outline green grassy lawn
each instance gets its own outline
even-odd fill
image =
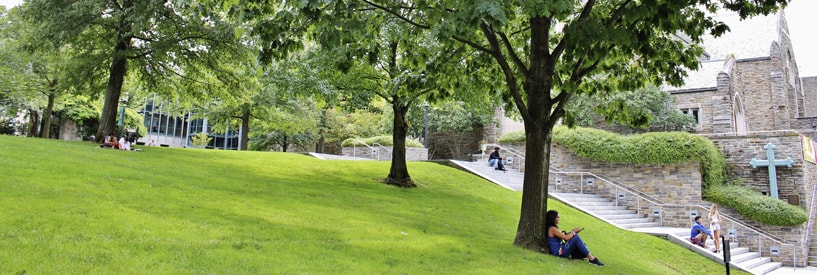
[[[142,153],[103,149],[89,143],[0,136],[0,274],[74,274],[79,273],[116,274],[301,274],[308,273],[390,274],[708,274],[724,272],[724,267],[664,240],[646,235],[620,230],[551,200],[548,206],[561,212],[562,228],[586,227],[582,235],[593,253],[608,265],[602,268],[521,249],[512,245],[518,220],[521,194],[503,189],[467,173],[433,163],[409,163],[409,172],[420,188],[402,189],[380,183],[388,172],[389,162],[326,161],[291,153],[248,152],[142,147]]]

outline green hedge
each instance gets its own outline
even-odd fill
[[[729,206],[745,217],[762,223],[783,226],[793,226],[801,224],[808,220],[808,215],[802,208],[788,204],[784,201],[766,196],[742,186],[730,185],[722,185],[709,187],[706,194],[708,199],[714,202]]]
[[[342,147],[364,146],[363,142],[364,143],[369,145],[373,145],[378,144],[384,146],[393,146],[393,140],[392,136],[374,136],[376,137],[364,138],[351,138],[347,139],[342,142]],[[411,139],[406,139],[406,147],[424,148],[423,144],[415,140]]]
[[[567,127],[555,127],[553,134],[553,141],[565,146],[578,155],[586,158],[616,163],[653,164],[674,164],[695,161],[701,162],[703,182],[703,187],[722,184],[726,179],[726,161],[720,151],[709,139],[696,135],[684,132],[658,132],[630,135],[625,136],[602,130],[587,128],[568,129]]]
[[[719,149],[707,138],[684,132],[657,132],[629,135],[621,135],[603,130],[579,127],[572,129],[561,126],[554,128],[552,138],[554,142],[565,146],[571,151],[584,158],[616,163],[651,164],[673,164],[696,161],[701,163],[703,197],[730,207],[749,219],[768,224],[787,226],[801,224],[809,218],[803,209],[789,205],[782,201],[765,196],[738,185],[727,184],[726,161]],[[524,132],[514,132],[501,136],[500,143],[520,142],[525,140]]]

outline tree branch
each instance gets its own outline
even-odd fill
[[[421,24],[414,21],[404,16],[399,14],[396,12],[391,10],[386,7],[379,5],[367,0],[362,1],[371,6],[388,13],[409,24],[416,27],[424,29],[430,29],[430,26]]]

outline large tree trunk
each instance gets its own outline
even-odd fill
[[[50,133],[51,119],[53,112],[54,105],[56,96],[56,92],[54,90],[56,83],[52,81],[51,85],[50,90],[48,94],[48,101],[47,106],[45,112],[43,116],[43,123],[42,130],[40,134],[40,138],[49,138]]]
[[[517,233],[514,241],[515,245],[531,250],[547,252],[546,231],[544,227],[545,223],[545,215],[547,210],[548,187],[551,128],[528,126],[535,123],[526,123],[526,143],[525,164],[526,170],[523,181],[523,194],[521,210]]]
[[[242,116],[241,135],[241,145],[239,149],[240,150],[246,151],[248,147],[248,137],[249,129],[250,111],[249,109],[244,112]]]
[[[116,133],[116,128],[119,100],[126,70],[127,59],[119,54],[115,54],[115,57],[112,63],[104,101],[104,104],[101,117],[100,126],[97,132],[97,141],[101,141],[105,136],[111,133]]]
[[[523,89],[527,92],[527,108],[520,107],[521,102],[517,99],[516,103],[523,115],[526,134],[525,171],[523,183],[523,194],[520,218],[514,244],[524,248],[547,253],[546,231],[544,222],[547,209],[549,164],[551,137],[551,131],[556,122],[564,113],[563,106],[558,104],[560,100],[567,100],[566,96],[551,98],[555,65],[558,61],[558,57],[550,56],[548,38],[549,22],[546,18],[538,17],[530,20],[531,43],[530,70],[524,81]],[[508,83],[516,81],[512,76]],[[506,70],[506,75],[513,74]]]
[[[391,165],[390,171],[385,183],[392,185],[403,187],[416,187],[409,175],[406,160],[406,145],[405,140],[408,129],[408,125],[406,121],[406,114],[408,110],[408,105],[404,106],[400,100],[400,96],[395,95],[393,98],[392,105],[394,113],[393,122],[393,145]]]
[[[123,18],[120,22],[117,41],[112,54],[113,57],[110,70],[99,128],[97,132],[97,142],[101,142],[107,134],[116,133],[117,115],[119,101],[124,80],[127,70],[127,52],[131,43],[131,38],[129,33],[131,29]],[[132,1],[123,1],[123,8],[128,9],[132,7]]]

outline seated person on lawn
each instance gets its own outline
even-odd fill
[[[695,222],[691,229],[690,237],[690,241],[694,244],[698,245],[701,247],[706,248],[706,242],[707,236],[712,237],[711,231],[701,224],[701,216],[696,216],[694,220]],[[713,240],[716,241],[718,240]]]
[[[589,250],[578,234],[584,229],[578,227],[567,233],[559,230],[558,225],[560,218],[559,214],[556,210],[551,210],[546,213],[547,240],[550,252],[553,255],[566,258],[571,257],[574,259],[588,259],[589,263],[601,267],[605,265],[591,254]]]

